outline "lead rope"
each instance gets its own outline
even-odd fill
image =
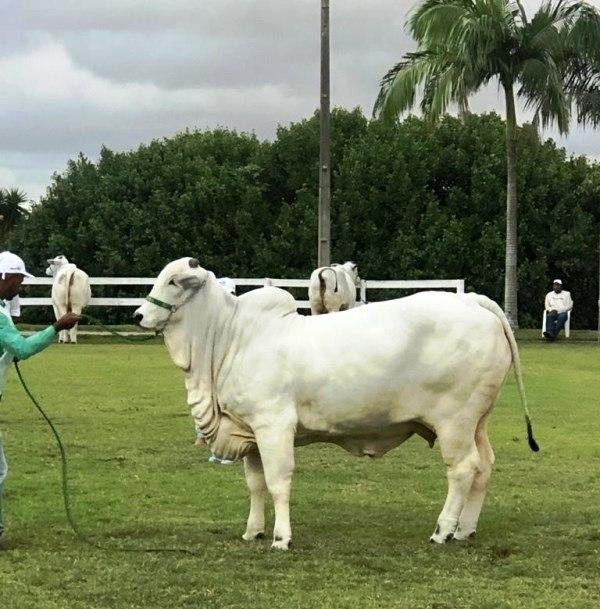
[[[157,330],[154,335],[143,337],[138,337],[134,338],[130,336],[121,333],[105,325],[98,319],[86,314],[81,314],[81,318],[84,318],[96,325],[117,336],[130,342],[142,342],[153,339],[161,333],[169,322],[171,317],[178,309],[189,301],[194,296],[196,292],[193,292],[184,302],[177,306],[170,304],[149,296],[145,298],[148,302],[165,309],[169,311],[169,315],[163,325],[160,331]]]
[[[120,338],[133,343],[139,342],[143,342],[154,339],[159,336],[159,332],[145,336],[136,336],[136,337],[124,334],[121,333],[106,325],[100,320],[89,315],[84,313],[85,314],[81,314],[81,318],[87,320],[93,324],[98,326],[108,332]]]
[[[60,453],[62,489],[62,493],[64,508],[68,523],[76,537],[82,542],[96,549],[111,552],[144,553],[177,553],[198,556],[202,555],[198,551],[185,548],[158,548],[151,547],[147,548],[131,547],[111,547],[95,541],[83,532],[73,514],[70,496],[68,476],[68,461],[65,449],[60,436],[52,421],[41,406],[30,390],[22,374],[17,361],[14,361],[17,374],[23,388],[30,400],[49,426],[53,434]]]

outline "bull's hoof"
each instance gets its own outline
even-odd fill
[[[453,538],[459,541],[462,541],[473,538],[477,535],[475,530],[468,530],[463,531],[459,528],[454,534]]]
[[[286,540],[279,538],[275,538],[271,546],[272,549],[284,550],[286,551],[290,549],[292,544],[291,539],[286,539]]]
[[[248,541],[260,540],[264,539],[265,535],[264,532],[249,533],[247,532],[242,535],[242,540],[250,542]]]
[[[451,533],[444,537],[441,537],[437,535],[432,535],[430,538],[430,543],[435,544],[441,545],[445,544],[450,541],[454,538],[452,533]]]
[[[440,526],[438,525],[434,533],[430,538],[430,543],[440,544],[444,544],[454,539],[454,533],[446,531],[447,532],[442,532]]]

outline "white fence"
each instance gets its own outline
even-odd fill
[[[450,289],[460,293],[464,293],[464,278],[454,280],[361,280],[360,289],[360,300],[368,303],[368,289]],[[309,279],[267,279],[241,278],[233,280],[236,286],[260,286],[271,285],[284,288],[309,288]],[[108,277],[90,277],[90,285],[139,286],[147,286],[149,292],[156,279],[152,278]],[[90,302],[90,306],[119,307],[123,306],[136,307],[144,302],[144,297],[93,297]],[[24,297],[20,299],[21,306],[51,306],[51,297]],[[24,280],[26,285],[44,285],[51,286],[53,279],[49,277],[37,277]],[[296,301],[298,309],[310,309],[309,301]]]

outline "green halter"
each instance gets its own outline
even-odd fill
[[[175,305],[171,305],[167,303],[149,296],[148,295],[145,299],[149,302],[155,305],[165,309],[171,312],[172,313],[176,311],[178,307]]]

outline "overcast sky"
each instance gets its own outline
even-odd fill
[[[117,150],[133,148],[156,137],[169,136],[185,128],[204,128],[219,125],[256,132],[260,137],[272,138],[277,125],[309,116],[319,104],[319,0],[99,0],[2,0],[0,6],[0,187],[22,187],[33,200],[43,194],[54,171],[63,171],[67,160],[81,151],[95,159],[102,144]],[[414,0],[331,0],[332,54],[332,104],[348,107],[360,106],[370,115],[380,76],[412,46],[403,25]],[[575,130],[562,142],[570,151],[600,158],[599,132]],[[474,110],[503,109],[496,87],[488,89],[473,101]],[[537,7],[541,0],[524,0],[528,9]]]

